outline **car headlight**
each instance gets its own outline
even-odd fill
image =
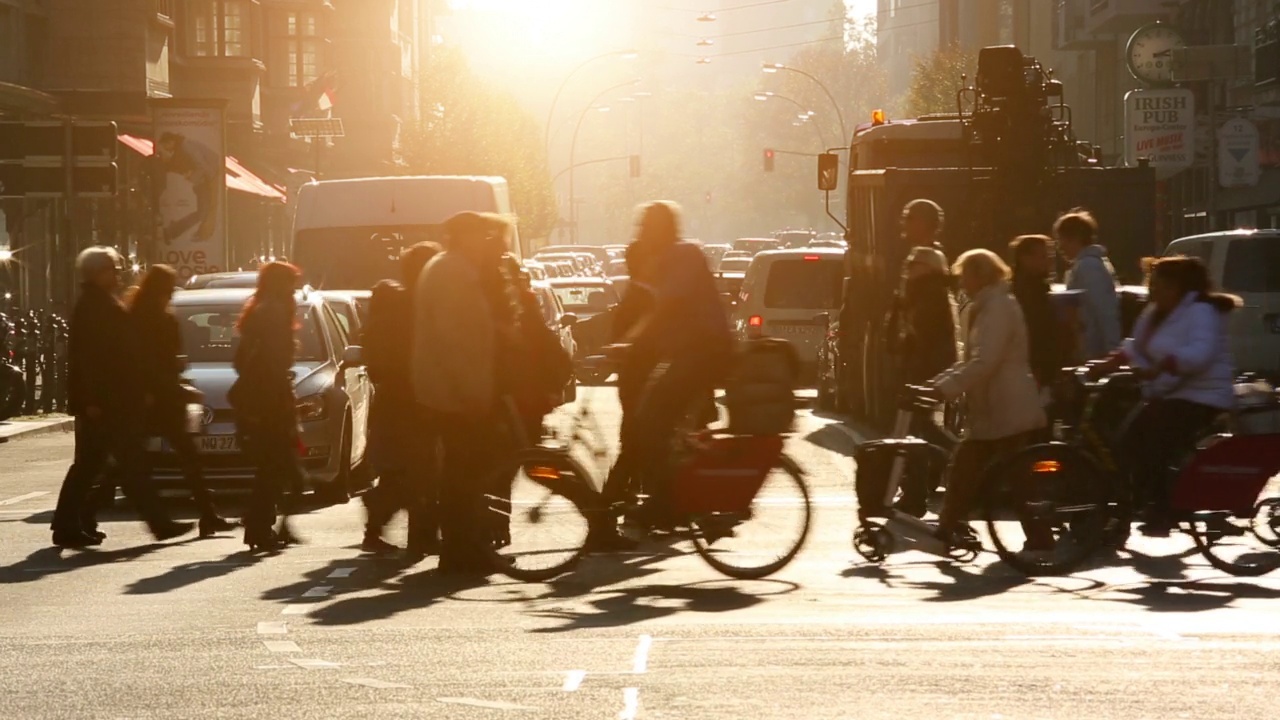
[[[316,394],[299,398],[296,405],[297,413],[300,421],[310,421],[322,419],[327,415],[327,404],[325,398],[322,394]]]

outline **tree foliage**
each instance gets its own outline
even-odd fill
[[[512,94],[479,77],[471,71],[461,53],[455,50],[440,49],[421,88],[422,120],[406,132],[402,144],[405,160],[413,172],[424,174],[495,175],[505,177],[509,182],[513,207],[518,215],[521,235],[526,239],[546,237],[555,223],[556,209],[542,139],[541,124],[520,105]]]
[[[967,76],[971,81],[976,71],[977,58],[975,53],[966,52],[957,48],[947,48],[935,52],[929,56],[918,60],[914,69],[907,100],[908,114],[913,117],[936,113],[955,113],[957,108],[957,92],[962,86],[962,76]]]

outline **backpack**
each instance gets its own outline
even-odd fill
[[[372,290],[367,323],[362,332],[361,342],[370,379],[377,385],[402,384],[395,392],[407,392],[408,388],[413,342],[412,299],[406,289],[395,281],[385,280],[378,283]]]
[[[794,394],[800,372],[799,358],[790,343],[776,338],[762,338],[743,341],[732,364],[725,387],[725,403],[728,414],[728,429],[732,434],[747,435],[771,435],[789,432],[794,422],[797,405]]]

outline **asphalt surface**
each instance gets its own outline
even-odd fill
[[[246,557],[238,534],[153,544],[125,507],[105,518],[106,544],[90,552],[49,548],[48,520],[72,450],[69,435],[46,435],[0,445],[0,718],[863,718],[1271,718],[1280,695],[1280,577],[1236,580],[1208,567],[1184,537],[1134,543],[1135,550],[1068,578],[1023,579],[985,557],[961,566],[916,551],[894,556],[878,568],[859,561],[850,548],[854,435],[838,423],[806,413],[787,450],[807,472],[817,509],[807,547],[794,563],[767,581],[733,581],[719,576],[684,545],[647,544],[635,553],[590,558],[572,574],[547,584],[521,584],[496,576],[487,581],[459,582],[436,574],[434,557],[415,565],[359,553],[363,510],[358,500],[297,518],[307,544],[268,558]],[[603,390],[594,403],[606,432],[617,425],[616,402]]]

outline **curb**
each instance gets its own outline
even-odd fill
[[[74,431],[75,422],[74,418],[65,418],[58,421],[22,423],[23,425],[30,424],[32,427],[17,427],[11,434],[0,436],[0,444],[32,437],[60,432],[67,433]]]

